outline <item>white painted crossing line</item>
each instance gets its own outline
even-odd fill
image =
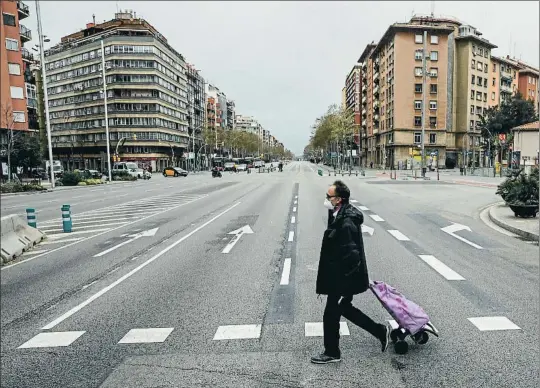
[[[354,200],[350,200],[351,203],[356,203],[359,201],[352,199]]]
[[[31,251],[28,251],[23,254],[25,255],[30,255],[42,253],[49,251],[47,250],[35,250]]]
[[[84,237],[78,237],[80,238],[63,239],[59,239],[51,241],[46,241],[39,244],[41,245],[46,245],[62,243],[79,241],[80,240],[84,239]]]
[[[294,202],[295,206],[296,205],[298,201],[296,199]]]
[[[401,241],[410,241],[410,239],[398,230],[388,230],[388,232],[398,240]]]
[[[370,215],[371,218],[375,221],[379,222],[383,222],[384,220],[384,219],[377,215]]]
[[[296,220],[295,216],[292,216],[291,219],[291,223],[294,224]]]
[[[298,207],[293,207],[293,210],[291,211],[296,212],[297,208]]]
[[[466,280],[463,277],[433,256],[431,255],[419,255],[420,258],[441,275],[448,280]]]
[[[132,329],[117,343],[122,344],[147,343],[163,343],[175,328],[145,328],[143,329]]]
[[[368,211],[369,209],[368,207],[364,206],[358,206],[359,210],[364,211]]]
[[[49,239],[54,240],[58,240],[64,237],[66,237],[77,234],[87,234],[97,232],[107,231],[113,228],[101,228],[99,229],[88,230],[82,231],[78,231],[67,233],[61,233],[49,235]]]
[[[280,285],[288,285],[289,283],[289,279],[291,267],[291,258],[286,258],[284,261],[282,276],[281,278]]]
[[[298,195],[295,195],[295,199],[299,198],[298,197]]]
[[[85,331],[69,331],[65,332],[52,332],[40,333],[23,344],[18,347],[19,349],[32,348],[59,347],[65,347],[70,345],[85,333]]]
[[[249,325],[231,325],[219,326],[214,336],[213,340],[220,340],[243,339],[256,339],[260,337],[261,333],[262,325],[258,324],[258,325],[251,324]]]
[[[121,225],[129,223],[129,221],[123,221],[125,222],[104,223],[100,223],[96,226],[93,222],[93,225],[80,225],[79,223],[73,222],[72,231],[76,231],[79,229],[92,228],[98,226],[106,226]],[[46,233],[50,233],[49,236],[51,236],[60,233],[51,233],[52,232],[63,232],[63,228],[53,229],[43,228],[39,229]],[[52,227],[56,227],[56,225],[54,226],[50,226]]]
[[[305,322],[305,337],[321,337],[324,335],[323,326],[323,322]],[[346,322],[340,322],[339,334],[343,336],[347,336],[351,334],[350,333],[348,326]]]
[[[291,231],[289,232],[288,241],[291,242],[294,240],[294,231]]]
[[[485,317],[480,317],[466,318],[481,331],[490,331],[513,330],[520,330],[521,328],[515,324],[510,320],[506,317],[502,316],[489,316]]]

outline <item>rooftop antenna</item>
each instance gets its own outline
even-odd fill
[[[93,23],[95,27],[96,17],[95,19],[95,14],[92,15],[93,19]]]
[[[119,10],[118,1],[116,1],[116,9],[117,13],[121,12]]]
[[[431,1],[431,16],[433,19],[434,15],[435,5],[435,1]]]

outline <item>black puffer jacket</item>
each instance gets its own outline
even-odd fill
[[[316,286],[316,294],[349,296],[365,292],[369,286],[369,280],[361,228],[364,219],[362,213],[350,204],[346,204],[341,207],[334,220],[333,211],[329,211],[328,227],[324,234],[321,250]]]

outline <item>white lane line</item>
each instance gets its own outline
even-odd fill
[[[447,280],[466,280],[463,277],[433,256],[431,255],[419,255],[419,257]]]
[[[219,326],[214,336],[213,340],[220,340],[243,339],[256,339],[260,337],[261,333],[262,325],[255,325],[231,325]]]
[[[363,211],[367,211],[370,209],[365,206],[358,206],[359,210]]]
[[[323,328],[323,322],[305,322],[305,337],[312,337],[314,336],[321,337],[324,335]],[[350,331],[346,322],[340,322],[339,334],[343,336],[350,335]]]
[[[145,267],[190,237],[216,220],[240,204],[242,202],[238,202],[233,205],[198,227],[175,242],[162,250],[140,265],[118,279],[108,286],[102,289],[78,305],[68,311],[64,314],[43,327],[43,331],[52,328],[71,316],[95,300]]]
[[[52,240],[59,240],[64,237],[66,237],[77,234],[86,234],[96,232],[108,231],[112,229],[110,228],[101,228],[97,229],[81,231],[77,231],[66,233],[61,233],[48,235],[48,238]]]
[[[297,208],[298,207],[293,207],[293,210],[291,211],[296,212]]]
[[[283,270],[281,279],[280,284],[283,285],[288,285],[289,283],[289,279],[291,267],[291,258],[286,258],[284,261]]]
[[[298,201],[296,199],[294,202],[295,206],[296,205]]]
[[[73,222],[72,229],[74,232],[79,230],[80,229],[91,228],[103,226],[107,226],[125,224],[129,222],[119,222],[107,223],[103,223],[88,225],[80,225],[79,223]],[[49,229],[47,228],[43,229],[39,228],[46,233],[50,233],[49,236],[55,235],[60,233],[51,233],[54,232],[63,232],[63,228],[53,229]],[[48,227],[56,227],[56,225]]]
[[[18,349],[31,348],[58,347],[65,347],[70,345],[81,336],[86,332],[84,331],[69,331],[65,332],[56,332],[40,333],[18,347]]]
[[[288,237],[288,241],[291,242],[294,240],[294,231],[290,231]]]
[[[410,239],[398,230],[388,230],[388,232],[398,240],[401,241],[410,241]]]
[[[41,245],[46,245],[63,243],[77,241],[84,239],[84,237],[80,237],[78,238],[74,238],[61,240],[59,239],[52,241],[46,241],[39,244]]]
[[[377,215],[370,215],[371,218],[375,221],[379,222],[383,222],[384,220],[384,219]]]
[[[294,224],[296,220],[295,216],[292,216],[291,219],[291,223]]]
[[[359,201],[352,199],[354,200],[350,200],[351,203],[356,203]]]
[[[143,329],[131,329],[118,343],[128,344],[139,343],[163,343],[166,339],[175,328],[145,328]]]
[[[28,251],[23,254],[26,255],[30,255],[37,254],[49,251],[47,250],[34,250],[32,251]]]
[[[489,316],[485,317],[480,317],[466,318],[481,331],[489,331],[512,330],[520,330],[521,328],[515,324],[506,317],[502,316]]]
[[[295,199],[299,198],[298,197],[298,195],[295,195]]]

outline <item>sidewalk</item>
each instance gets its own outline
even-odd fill
[[[491,206],[489,209],[489,217],[491,221],[500,227],[520,236],[525,239],[531,241],[539,241],[539,227],[540,223],[538,218],[516,218],[510,208],[505,203],[499,203]]]

